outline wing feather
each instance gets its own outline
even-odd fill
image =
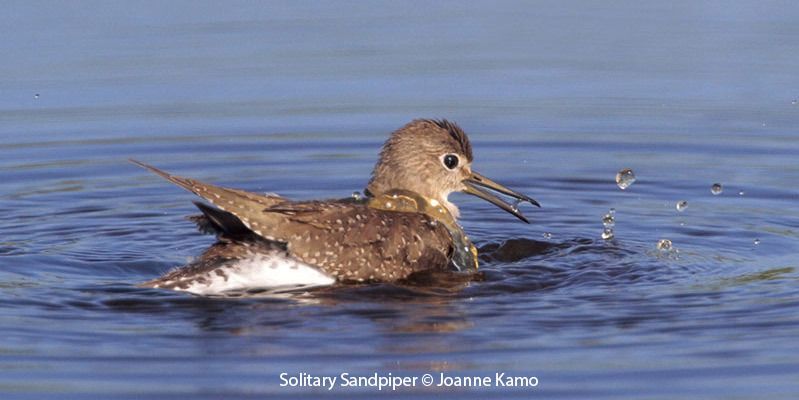
[[[443,224],[435,224],[429,216],[420,213],[400,212],[373,209],[364,204],[350,201],[320,201],[292,202],[278,196],[260,195],[240,190],[224,188],[188,178],[176,176],[135,160],[130,161],[153,172],[167,180],[196,194],[223,211],[218,211],[209,207],[200,207],[211,225],[222,231],[241,228],[234,220],[262,238],[285,244],[290,255],[308,264],[316,266],[341,281],[394,281],[403,279],[415,272],[430,269],[446,269],[452,250],[452,239]]]

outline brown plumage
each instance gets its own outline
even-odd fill
[[[202,207],[204,218],[194,218],[198,223],[220,235],[222,245],[199,258],[219,257],[235,259],[236,252],[230,253],[236,246],[229,243],[252,243],[262,249],[285,248],[290,256],[319,269],[340,281],[392,281],[404,278],[418,270],[430,268],[445,268],[452,250],[450,234],[443,225],[431,223],[432,219],[424,214],[378,210],[350,201],[320,201],[294,202],[275,196],[267,196],[226,188],[172,175],[151,166],[135,161],[135,163],[196,194],[222,210],[214,212]],[[246,231],[226,232],[236,221],[255,235],[248,235]],[[210,222],[222,216],[227,222]],[[269,247],[262,242],[273,243]]]
[[[258,255],[268,254],[271,260],[280,257],[310,266],[339,282],[391,282],[407,278],[417,271],[447,269],[454,250],[453,243],[469,243],[465,236],[453,241],[453,235],[463,235],[455,220],[458,210],[446,199],[450,192],[461,190],[470,192],[474,182],[524,200],[532,200],[490,181],[486,184],[483,177],[471,171],[472,151],[468,138],[458,126],[448,121],[415,120],[391,135],[382,150],[367,191],[372,201],[339,200],[294,202],[276,195],[263,195],[227,188],[173,175],[135,160],[131,161],[190,191],[211,203],[214,207],[196,203],[204,215],[193,218],[202,231],[216,233],[219,240],[194,262],[144,285],[206,293],[195,288],[211,278],[220,277],[227,281],[228,267],[238,261]],[[398,192],[411,194],[426,206],[396,209],[392,202]]]

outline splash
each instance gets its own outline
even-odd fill
[[[618,187],[623,190],[627,189],[630,186],[636,181],[635,175],[632,169],[627,168],[619,171],[616,175],[615,179]]]

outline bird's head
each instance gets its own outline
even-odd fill
[[[483,176],[472,169],[473,155],[469,139],[459,126],[446,120],[419,119],[411,122],[393,133],[385,143],[383,147],[366,191],[373,196],[378,196],[393,190],[404,190],[416,193],[435,205],[436,202],[446,207],[456,219],[459,214],[458,208],[447,199],[451,192],[463,192],[474,195],[490,202],[526,222],[528,221],[515,205],[510,205],[485,188],[540,207],[534,199],[514,191]]]

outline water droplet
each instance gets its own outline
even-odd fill
[[[608,240],[613,239],[615,235],[614,232],[613,228],[609,227],[605,227],[601,235],[601,239]]]
[[[755,238],[753,242],[754,244],[755,245],[759,245],[761,241],[759,240],[761,239],[757,238],[756,239]]]
[[[34,99],[39,99],[40,95],[40,94],[37,93],[33,95]]]
[[[385,207],[388,209],[392,209],[394,206],[392,202],[388,201],[385,202]]]
[[[746,193],[742,190],[738,192],[739,197],[740,196],[744,196],[745,194]]]
[[[515,212],[519,212],[519,204],[520,204],[522,200],[518,199],[510,206],[513,211]]]
[[[616,213],[616,209],[614,208],[610,208],[608,213],[612,215],[615,215]]]
[[[796,105],[799,104],[799,100],[795,99],[794,98],[791,102],[792,105]]]
[[[608,213],[603,216],[602,221],[603,225],[607,228],[611,228],[615,226],[615,218],[613,214]]]
[[[548,232],[544,232],[546,233],[543,233],[543,237],[546,239],[550,239],[552,238],[552,234]]]
[[[673,248],[672,242],[668,239],[662,239],[658,241],[657,245],[657,249],[661,251],[671,251]]]
[[[688,202],[684,200],[680,201],[679,200],[676,204],[676,210],[680,212],[684,211],[687,207],[688,206]]]
[[[767,126],[766,122],[763,122],[762,125],[762,127],[766,127]]]
[[[634,173],[631,169],[627,168],[628,169],[623,169],[618,172],[615,179],[617,184],[620,189],[624,190],[634,183],[636,179]]]
[[[718,195],[722,193],[723,189],[721,184],[719,183],[714,183],[711,188],[711,193],[714,195]]]
[[[431,220],[429,223],[430,226],[432,227],[436,227],[438,225],[438,221],[436,220]]]
[[[351,196],[354,200],[361,200],[362,198],[362,194],[358,191],[354,191]]]

